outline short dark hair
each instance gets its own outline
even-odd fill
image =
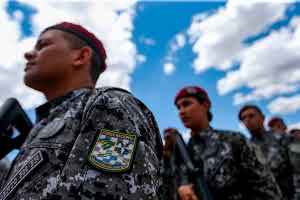
[[[90,74],[93,82],[94,82],[95,85],[97,81],[101,72],[101,69],[104,61],[101,61],[99,57],[93,49],[91,48],[92,49],[92,53],[90,70]],[[70,33],[66,32],[62,32],[63,36],[70,44],[71,48],[78,49],[79,49],[85,46],[89,46],[87,43],[78,37]]]
[[[242,116],[241,116],[244,111],[249,109],[253,109],[257,111],[257,112],[263,116],[264,116],[264,115],[259,107],[255,105],[249,104],[245,105],[240,109],[238,116],[240,121],[242,120]]]

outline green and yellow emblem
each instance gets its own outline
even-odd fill
[[[95,168],[111,172],[123,172],[128,170],[131,166],[136,147],[137,143],[137,135],[130,133],[124,133],[116,131],[112,131],[104,129],[102,129],[99,133],[96,141],[88,157],[88,160]]]

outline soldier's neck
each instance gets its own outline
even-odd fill
[[[263,133],[264,135],[266,131],[264,127],[261,127],[261,128],[251,131],[251,135],[254,137],[259,137],[257,138],[262,137]]]
[[[201,134],[201,132],[209,128],[209,126],[210,128],[209,123],[207,123],[202,126],[195,128],[194,127],[191,131],[191,135],[193,138],[193,136]]]

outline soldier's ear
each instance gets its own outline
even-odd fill
[[[92,53],[92,49],[90,47],[86,46],[79,49],[76,49],[74,53],[73,64],[76,68],[76,66],[78,67],[83,65],[87,65],[86,64],[91,62]]]
[[[207,109],[208,111],[210,109],[210,105],[208,101],[203,101],[203,103],[202,103]]]

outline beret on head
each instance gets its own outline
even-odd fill
[[[273,117],[269,120],[268,125],[270,127],[271,127],[275,125],[275,124],[279,122],[280,123],[284,124],[285,126],[285,124],[282,118],[278,117]]]
[[[106,52],[102,43],[94,34],[90,32],[86,29],[80,25],[68,22],[64,22],[48,27],[43,31],[41,32],[43,33],[49,30],[54,29],[59,30],[72,34],[76,36],[87,43],[89,47],[91,47],[98,56],[102,64],[101,67],[101,72],[105,71],[106,67],[107,67],[105,62],[106,58],[107,57]]]
[[[208,102],[209,103],[209,107],[211,107],[211,102],[206,91],[202,88],[197,86],[189,86],[182,88],[177,94],[174,101],[175,105],[179,99],[185,97],[196,97],[198,99],[202,99]]]

